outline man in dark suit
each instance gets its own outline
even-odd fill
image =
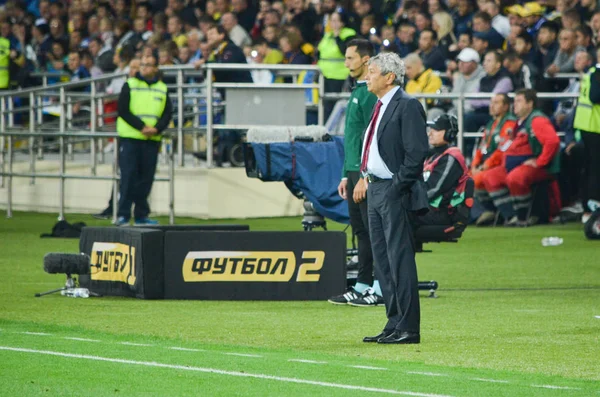
[[[424,162],[429,149],[426,131],[426,114],[419,101],[405,93],[400,87],[404,80],[405,66],[396,53],[382,53],[369,60],[368,73],[366,78],[368,89],[379,98],[365,133],[360,169],[367,181],[366,186],[370,230],[376,277],[380,282],[386,307],[387,323],[379,335],[365,337],[362,341],[386,344],[397,344],[420,343],[420,313],[418,285],[412,229],[409,212],[424,213],[429,206],[422,176]],[[365,189],[354,189],[354,199],[359,201],[365,199]]]

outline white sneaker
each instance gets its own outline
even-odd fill
[[[590,218],[592,214],[590,213],[584,213],[582,216],[581,220],[583,224],[587,223],[587,222]]]
[[[518,224],[519,220],[517,216],[515,214],[506,224],[506,226],[514,226]]]
[[[562,212],[569,212],[575,214],[580,214],[584,212],[584,209],[581,203],[579,202],[578,202],[574,204],[574,205],[562,208],[561,211]]]

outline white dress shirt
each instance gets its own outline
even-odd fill
[[[380,100],[382,104],[377,118],[375,121],[375,129],[369,150],[369,154],[367,164],[367,173],[385,179],[390,179],[393,177],[393,173],[388,168],[379,153],[378,146],[378,129],[382,118],[392,98],[399,89],[400,87],[396,86],[383,96]],[[368,131],[370,131],[371,123],[370,123],[366,131],[363,146],[363,152],[360,157],[363,158],[368,136]]]

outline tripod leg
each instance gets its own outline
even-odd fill
[[[56,289],[41,293],[37,293],[36,292],[35,297],[39,297],[47,295],[58,292],[62,291],[66,289],[67,288],[64,287]]]

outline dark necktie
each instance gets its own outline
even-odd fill
[[[371,120],[367,137],[367,141],[366,141],[360,168],[361,173],[366,172],[369,153],[370,148],[371,144],[375,131],[377,121],[382,104],[381,100],[378,100],[373,114]]]

